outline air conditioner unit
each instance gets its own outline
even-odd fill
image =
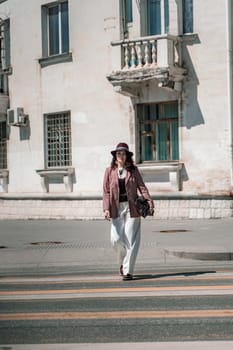
[[[18,107],[17,109],[16,107],[16,111],[13,109],[9,109],[7,112],[7,120],[9,125],[23,127],[28,126],[29,119],[28,115],[24,114],[24,110],[22,107]]]

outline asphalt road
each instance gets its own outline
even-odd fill
[[[84,343],[159,342],[172,341],[176,342],[191,341],[228,341],[233,340],[233,271],[194,271],[185,273],[181,271],[176,273],[167,271],[163,273],[139,274],[133,281],[123,282],[117,275],[86,275],[54,276],[34,278],[22,277],[14,278],[1,277],[0,282],[0,344],[39,344]]]
[[[233,252],[232,219],[222,220],[142,221],[142,240],[135,271],[135,280],[124,283],[117,274],[117,260],[109,241],[109,223],[102,221],[1,221],[0,229],[0,350],[59,350],[88,349],[103,350],[107,349],[162,350],[168,349],[191,350],[226,350],[233,348],[233,260],[205,261],[184,259],[164,254],[164,249],[195,251]]]

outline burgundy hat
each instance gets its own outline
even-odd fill
[[[112,155],[116,155],[114,154],[118,151],[122,151],[122,150],[127,152],[130,156],[133,156],[133,153],[129,151],[129,148],[127,144],[125,143],[119,143],[116,147],[116,149],[112,151],[111,152]]]

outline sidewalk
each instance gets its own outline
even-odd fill
[[[0,276],[65,274],[100,273],[115,273],[117,269],[117,263],[115,254],[110,244],[109,239],[110,223],[102,220],[87,221],[51,220],[19,221],[5,221],[0,221]],[[152,220],[148,218],[146,220],[142,219],[142,241],[135,272],[165,270],[203,268],[213,267],[225,269],[233,267],[233,218],[213,220]]]
[[[149,350],[165,350],[169,349],[178,350],[231,350],[233,346],[233,341],[207,341],[203,342],[197,341],[195,342],[171,342],[135,343],[111,343],[79,344],[42,344],[36,345],[32,344],[28,345],[7,345],[0,347],[0,350],[8,349],[17,350],[66,350],[69,346],[69,350],[132,350],[142,350],[140,349]]]

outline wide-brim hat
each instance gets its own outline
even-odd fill
[[[125,143],[120,143],[116,146],[115,150],[112,150],[111,153],[113,156],[115,155],[117,151],[124,151],[130,155],[131,156],[133,156],[133,154],[130,150],[129,152],[129,148],[127,144]]]

